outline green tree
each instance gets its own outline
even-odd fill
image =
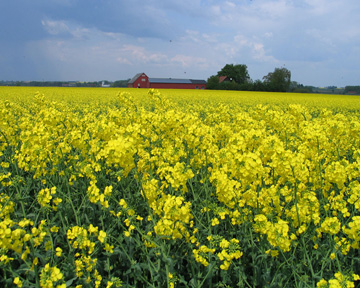
[[[255,91],[265,91],[266,89],[265,84],[260,80],[258,79],[254,81],[252,85],[252,90]]]
[[[344,91],[345,95],[346,93],[355,94],[360,94],[360,86],[346,86]]]
[[[215,75],[208,77],[206,88],[209,89],[219,89],[219,77]]]
[[[131,80],[129,79],[125,80],[118,80],[111,84],[111,87],[127,87],[127,83]]]
[[[227,76],[230,80],[236,82],[234,83],[241,84],[246,83],[250,81],[250,77],[247,68],[248,67],[244,64],[236,64],[238,65],[231,64],[227,64],[218,72],[217,76]]]
[[[295,81],[291,81],[288,91],[296,93],[312,93],[312,87],[310,86],[304,86],[304,85],[299,83]]]
[[[283,67],[281,68],[275,68],[274,72],[271,72],[267,74],[267,75],[263,77],[264,84],[267,86],[267,90],[269,91],[280,92],[285,92],[289,89],[291,82],[291,72],[287,69]]]

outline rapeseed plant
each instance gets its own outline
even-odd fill
[[[149,90],[135,89],[109,90],[36,88],[41,90],[8,87],[2,90],[5,100],[0,100],[0,264],[2,286],[79,287],[120,287],[123,283],[135,287],[174,287],[181,285],[199,287],[221,285],[267,286],[308,287],[355,287],[359,276],[360,184],[360,119],[359,115],[360,101],[356,98],[314,95],[266,94],[245,92],[207,91]]]

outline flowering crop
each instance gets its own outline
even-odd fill
[[[360,99],[344,96],[211,91],[119,89],[23,88],[0,88],[0,283],[3,287],[280,287],[355,287],[360,277],[359,243],[360,239]]]

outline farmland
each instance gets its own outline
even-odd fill
[[[32,88],[0,87],[0,283],[2,287],[292,287],[356,287],[360,278],[359,242],[360,238],[360,98],[352,96],[217,91],[78,88]]]

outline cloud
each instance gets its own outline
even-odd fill
[[[145,64],[150,63],[155,63],[153,64],[166,62],[168,61],[168,57],[164,54],[160,53],[154,53],[146,50],[144,47],[132,45],[123,45],[125,46],[121,49],[121,53],[122,51],[124,55],[127,55],[127,58],[130,63],[141,63]]]
[[[125,57],[120,56],[116,58],[116,61],[121,64],[130,65],[132,64],[130,60],[129,59]]]
[[[304,1],[307,5],[307,12],[308,12],[315,16],[321,16],[330,14],[333,12],[337,13],[336,12],[340,11],[346,7],[346,3],[332,0],[304,0]]]
[[[261,78],[276,67],[284,64],[291,69],[296,81],[306,80],[311,73],[313,80],[325,81],[326,76],[316,77],[315,69],[335,80],[332,70],[341,70],[341,76],[350,78],[351,73],[358,73],[355,67],[359,67],[360,27],[357,22],[360,11],[360,0],[348,0],[344,2],[336,0],[186,0],[135,0],[131,1],[119,0],[47,0],[19,0],[10,2],[0,8],[0,23],[5,29],[0,29],[0,79],[19,78],[29,77],[58,79],[124,79],[142,71],[150,75],[178,77],[182,76],[186,67],[187,77],[206,78],[220,70],[227,63],[247,64],[252,79]],[[306,73],[306,66],[311,72]]]
[[[273,56],[267,55],[266,51],[265,50],[264,44],[260,43],[252,43],[251,45],[253,49],[252,50],[252,55],[253,59],[258,60],[262,62],[268,62],[277,63],[278,61]]]
[[[46,31],[50,34],[53,35],[57,35],[67,33],[71,32],[70,31],[70,29],[67,24],[63,21],[62,21],[43,20],[42,19],[41,23]]]
[[[238,63],[245,64],[250,64],[253,62],[267,62],[276,63],[278,62],[273,56],[268,54],[265,47],[264,43],[263,43],[258,40],[250,38],[242,34],[237,34],[239,35],[234,36],[233,41],[226,44],[219,44],[217,49],[223,51],[225,55],[234,60]]]
[[[206,58],[196,57],[178,54],[173,57],[172,57],[170,61],[176,63],[180,63],[182,68],[190,68],[196,66],[205,68],[209,66],[208,64],[208,60]]]
[[[192,30],[185,30],[183,36],[178,40],[183,43],[192,43],[202,45],[206,45],[210,44],[217,43],[219,42],[219,38],[221,34],[217,33],[201,33],[200,31]]]
[[[157,5],[151,5],[152,1],[145,1],[135,0],[131,1],[117,0],[100,1],[92,0],[79,0],[73,2],[70,7],[66,6],[60,8],[55,12],[48,13],[49,17],[77,23],[80,26],[91,28],[95,28],[104,32],[122,33],[127,35],[131,35],[135,37],[148,37],[167,38],[172,28],[174,28],[163,10],[159,9]]]

